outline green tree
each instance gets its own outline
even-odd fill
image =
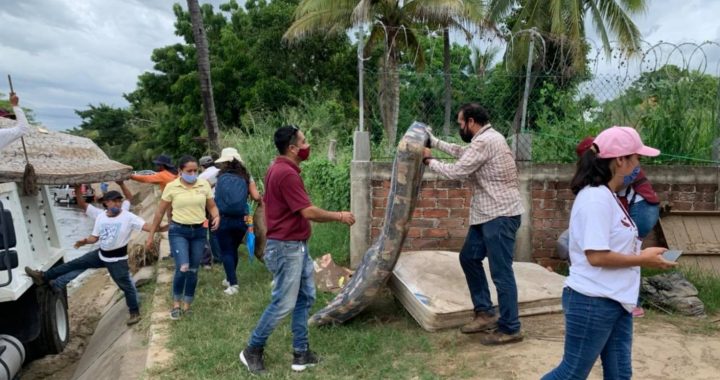
[[[366,51],[371,51],[377,44],[382,44],[383,52],[380,64],[379,87],[379,106],[381,119],[389,146],[394,147],[397,136],[397,130],[400,96],[399,66],[402,60],[403,52],[412,57],[417,57],[417,64],[421,68],[423,64],[423,57],[415,30],[422,25],[437,25],[446,24],[455,16],[464,14],[464,4],[462,0],[409,0],[405,1],[389,0],[302,0],[295,11],[295,20],[284,35],[285,39],[291,42],[297,42],[317,33],[342,34],[354,26],[371,24],[370,35],[366,44]]]
[[[531,67],[530,89],[535,88],[538,72],[543,71],[558,76],[560,81],[572,84],[574,80],[586,74],[587,54],[589,47],[586,41],[585,21],[588,14],[592,19],[592,24],[600,36],[605,54],[610,55],[612,47],[610,41],[611,36],[617,40],[624,54],[632,55],[640,50],[640,32],[630,16],[642,12],[646,7],[646,0],[491,0],[489,18],[496,22],[505,21],[509,30],[516,35],[512,43],[513,48],[506,51],[505,59],[512,71],[519,72],[524,76],[530,46],[537,51],[536,58]],[[522,100],[515,110],[514,129],[518,132],[522,107]],[[543,39],[537,38],[531,33],[519,33],[533,28]]]

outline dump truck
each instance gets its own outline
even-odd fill
[[[64,247],[59,231],[52,189],[60,185],[107,182],[127,179],[131,171],[131,167],[113,161],[89,139],[33,128],[24,139],[27,157],[20,140],[10,144],[0,152],[0,378],[14,379],[27,356],[34,357],[62,352],[70,338],[67,294],[66,290],[56,291],[46,285],[38,286],[24,273],[24,267],[45,271],[64,262],[66,254],[70,247]],[[32,165],[35,173],[33,181],[29,181],[24,171],[28,163]],[[0,128],[14,127],[14,121],[0,118]]]

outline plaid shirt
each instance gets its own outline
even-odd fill
[[[487,125],[482,128],[473,138],[470,144],[464,147],[439,140],[436,148],[459,159],[454,163],[444,163],[437,160],[430,160],[429,167],[434,171],[447,178],[456,180],[469,178],[473,193],[470,214],[470,225],[481,224],[501,216],[517,216],[524,212],[520,196],[518,174],[513,155],[503,135]]]

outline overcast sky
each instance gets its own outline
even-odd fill
[[[137,77],[144,71],[152,70],[151,53],[153,49],[181,41],[174,33],[173,0],[0,0],[0,75],[0,93],[9,93],[5,75],[12,74],[15,88],[21,98],[21,104],[34,110],[38,120],[50,128],[58,130],[68,129],[79,125],[80,120],[73,110],[86,108],[88,104],[104,103],[120,107],[128,105],[121,96],[135,89]],[[653,43],[660,41],[685,42],[720,41],[720,24],[715,20],[720,11],[720,0],[647,0],[650,5],[647,13],[635,19],[646,41]],[[706,71],[716,73],[720,49],[708,49],[712,65]],[[220,4],[222,0],[200,0],[201,3]]]

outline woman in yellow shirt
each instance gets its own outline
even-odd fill
[[[149,248],[153,246],[153,236],[159,225],[167,209],[172,206],[172,219],[169,229],[170,248],[175,262],[175,270],[173,282],[173,307],[170,314],[172,320],[178,320],[183,314],[189,315],[198,279],[198,270],[207,238],[207,229],[204,225],[207,211],[212,218],[210,226],[213,231],[217,229],[220,224],[220,215],[213,198],[210,184],[205,179],[198,179],[198,162],[194,157],[184,156],[179,161],[180,177],[166,185],[153,221],[146,244]]]

